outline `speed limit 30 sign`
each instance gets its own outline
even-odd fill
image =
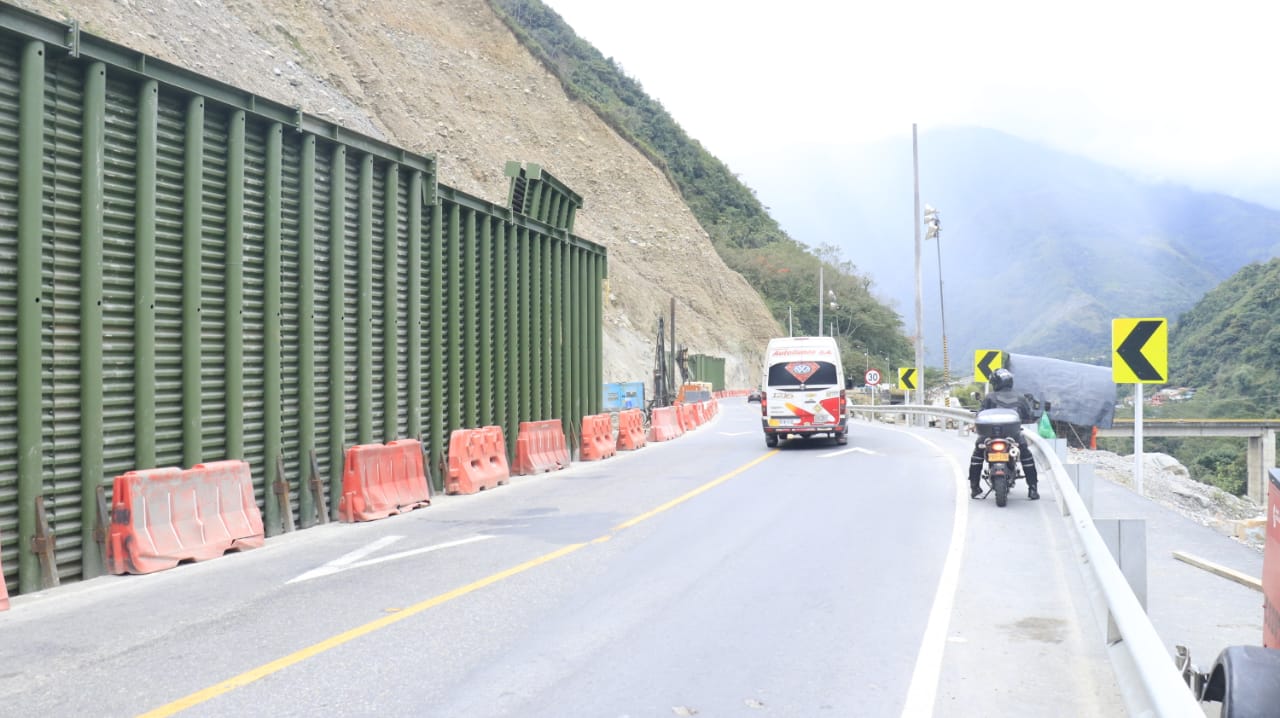
[[[864,375],[865,385],[878,385],[881,380],[881,376],[878,370],[874,369],[868,369]]]

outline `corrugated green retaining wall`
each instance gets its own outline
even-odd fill
[[[371,139],[10,6],[0,6],[0,555],[9,589],[26,591],[103,572],[101,499],[109,498],[112,478],[131,469],[241,458],[249,461],[269,535],[286,525],[275,489],[283,479],[299,526],[316,523],[315,496],[307,490],[313,452],[333,511],[339,496],[344,451],[353,445],[410,437],[424,439],[436,486],[452,429],[500,424],[513,450],[518,421],[560,418],[572,438],[581,416],[600,411],[602,378],[601,290],[607,267],[605,249],[571,234],[581,198],[536,165],[508,164],[511,190],[504,207],[437,184],[436,160]]]
[[[689,365],[693,380],[711,382],[714,391],[723,391],[725,387],[725,358],[706,355],[695,354],[688,357]]]

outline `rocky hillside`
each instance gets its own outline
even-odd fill
[[[696,353],[726,356],[727,382],[736,387],[757,382],[758,362],[768,338],[782,332],[755,291],[720,259],[702,228],[664,175],[582,104],[569,101],[557,80],[519,44],[484,0],[317,0],[313,3],[277,0],[20,0],[16,5],[53,19],[76,20],[89,32],[408,149],[437,155],[442,183],[495,202],[505,201],[508,182],[502,171],[506,160],[539,163],[585,198],[574,231],[609,248],[609,278],[605,289],[605,381],[649,380],[657,318],[676,300],[678,342]]]

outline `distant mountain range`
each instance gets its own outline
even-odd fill
[[[1242,266],[1280,255],[1280,212],[1226,196],[1146,182],[1122,171],[986,129],[955,128],[920,134],[920,200],[939,209],[942,225],[941,258],[950,364],[957,376],[970,371],[974,349],[998,349],[1083,361],[1109,362],[1111,319],[1118,317],[1177,317]],[[777,162],[808,169],[812,182],[772,186],[773,172],[752,176],[751,183],[790,236],[813,246],[833,244],[875,282],[873,289],[902,313],[909,334],[916,325],[911,144],[909,138],[836,152],[829,148],[779,157]],[[937,243],[923,242],[922,271],[926,364],[942,364]]]

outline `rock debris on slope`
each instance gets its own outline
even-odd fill
[[[1174,458],[1164,453],[1144,453],[1143,472],[1143,492],[1145,496],[1187,517],[1221,532],[1261,551],[1265,540],[1264,509],[1246,498],[1237,497],[1214,487],[1192,479],[1187,469]],[[1071,448],[1068,459],[1071,463],[1095,465],[1095,476],[1129,488],[1134,489],[1134,455],[1121,456],[1111,452],[1076,449]]]
[[[657,319],[676,301],[678,343],[697,353],[726,357],[727,383],[740,387],[756,384],[765,343],[782,331],[757,294],[741,276],[727,268],[687,206],[662,173],[583,105],[569,100],[556,79],[522,47],[483,0],[319,0],[312,2],[273,0],[18,0],[18,6],[57,20],[79,20],[83,30],[415,152],[437,155],[442,183],[497,203],[505,200],[508,181],[503,172],[505,161],[537,162],[585,198],[574,233],[608,247],[609,275],[604,299],[605,381],[647,381],[652,374]]]

